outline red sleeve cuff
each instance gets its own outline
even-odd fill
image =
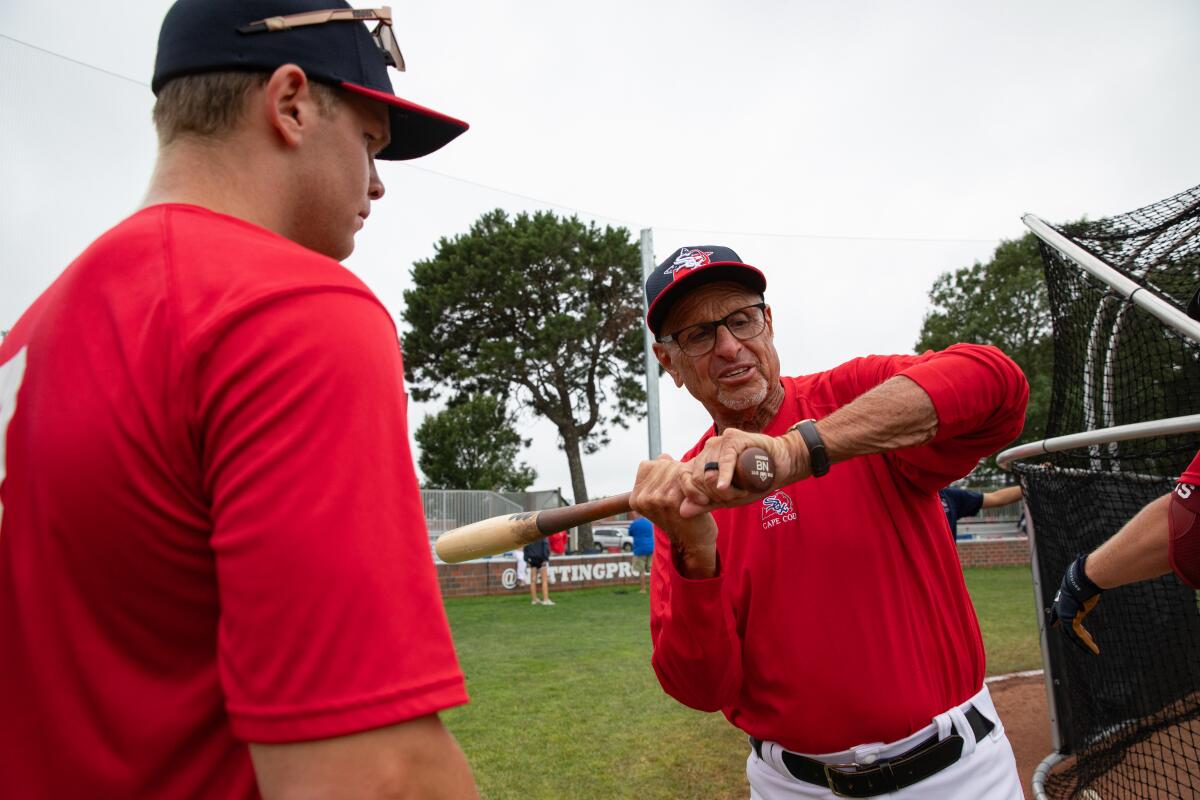
[[[330,738],[397,724],[467,703],[469,699],[461,672],[416,688],[408,687],[362,698],[354,698],[320,707],[259,709],[247,707],[229,707],[228,711],[234,736],[244,741],[258,743],[285,743]]]
[[[701,579],[688,579],[672,567],[670,600],[672,625],[671,638],[674,650],[689,659],[697,659],[706,663],[713,661],[720,663],[729,644],[725,628],[727,616],[732,616],[723,597],[723,577],[718,573],[716,577]]]
[[[672,558],[671,581],[671,590],[672,606],[681,603],[689,607],[698,604],[709,610],[720,603],[723,580],[720,570],[719,559],[717,574],[712,578],[693,579],[681,575]]]
[[[1016,439],[1022,429],[1028,397],[1028,384],[1019,367],[999,350],[989,345],[957,344],[898,373],[915,382],[932,400],[938,419],[938,430],[934,443],[965,435],[997,445]]]
[[[938,420],[938,430],[934,442],[959,434],[960,421],[968,416],[967,400],[958,388],[962,378],[952,378],[944,366],[939,365],[934,362],[926,361],[911,367],[899,373],[917,384],[932,400]]]

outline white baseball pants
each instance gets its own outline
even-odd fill
[[[949,735],[953,728],[965,733],[962,754],[957,762],[924,780],[897,792],[878,796],[894,800],[1024,800],[1012,749],[986,686],[969,701],[936,716],[930,725],[897,742],[862,745],[842,752],[816,755],[801,754],[825,763],[869,765],[877,759],[891,757],[906,751],[937,732],[940,740]],[[763,742],[761,759],[752,749],[746,764],[751,800],[832,800],[836,797],[829,789],[795,779],[788,773],[780,755],[782,748],[775,742]],[[995,724],[994,729],[977,743],[963,712],[971,705]]]

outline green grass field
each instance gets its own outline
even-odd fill
[[[472,702],[444,714],[445,721],[467,753],[483,796],[489,800],[540,798],[746,798],[744,766],[747,751],[746,738],[719,714],[706,714],[683,707],[663,693],[651,669],[647,596],[625,587],[555,593],[556,607],[531,606],[527,594],[447,600],[446,605]],[[967,582],[981,620],[991,675],[1041,666],[1028,567],[967,570]]]

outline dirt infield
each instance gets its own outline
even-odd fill
[[[988,684],[994,702],[1014,750],[1022,785],[1027,797],[1031,797],[1031,778],[1038,764],[1051,752],[1052,746],[1045,688],[1043,676],[1039,674],[1034,676],[1010,678],[992,682]]]
[[[1191,718],[1152,733],[1129,745],[1124,758],[1110,765],[1102,780],[1079,794],[1095,798],[1138,797],[1200,798],[1200,787],[1196,786],[1196,764],[1200,762],[1200,720]],[[989,688],[1014,750],[1023,788],[1027,798],[1032,798],[1031,777],[1037,766],[1051,751],[1052,746],[1043,675],[1037,675],[989,682]],[[1075,761],[1072,757],[1055,767],[1054,796],[1074,796],[1078,786],[1069,768]],[[1169,708],[1167,712],[1179,712],[1185,705],[1182,700],[1180,706]],[[1186,707],[1195,710],[1194,696]]]

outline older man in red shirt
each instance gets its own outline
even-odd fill
[[[993,346],[959,345],[922,355],[868,356],[813,375],[782,377],[763,274],[723,246],[700,246],[677,250],[647,279],[648,325],[658,340],[654,351],[665,370],[703,404],[715,423],[679,463],[666,458],[642,463],[630,505],[657,524],[652,596],[653,666],[665,691],[689,707],[722,713],[751,738],[747,769],[752,798],[869,797],[1005,800],[1022,797],[1012,751],[983,682],[985,667],[981,635],[936,492],[1020,434],[1029,388],[1018,366]],[[774,457],[777,479],[766,494],[751,495],[730,485],[735,460],[749,446],[763,447]]]

